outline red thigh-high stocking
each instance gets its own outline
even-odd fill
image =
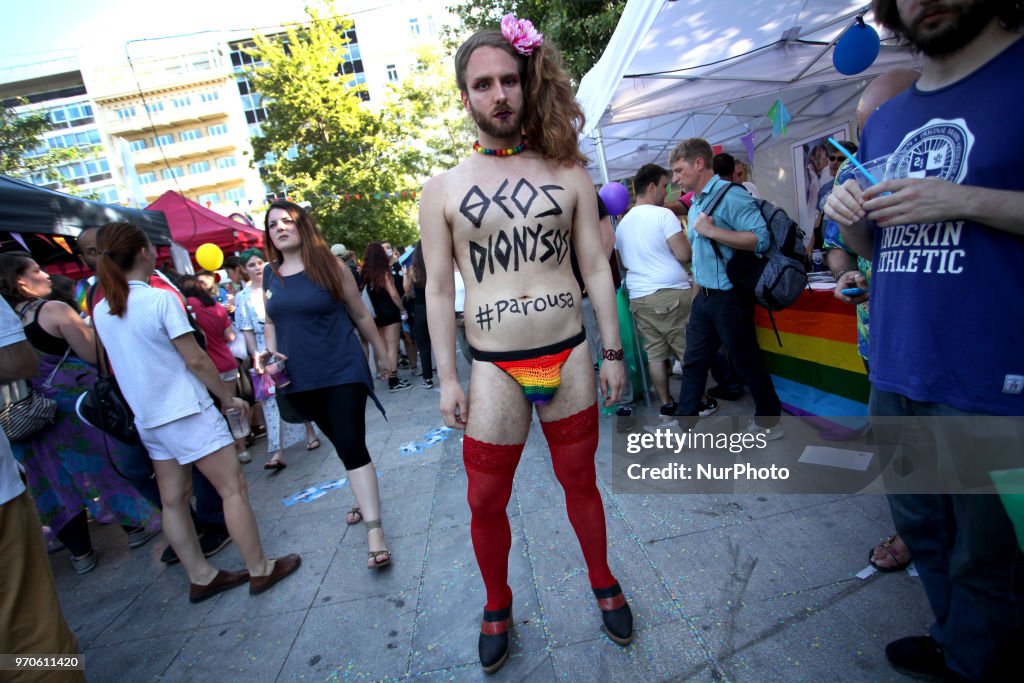
[[[567,513],[579,541],[587,566],[592,588],[608,588],[616,583],[607,563],[607,538],[602,500],[596,484],[595,457],[598,441],[598,412],[596,403],[582,411],[563,419],[551,422],[542,422],[542,427],[551,452],[554,471],[565,492]]]
[[[463,440],[463,456],[468,478],[468,501],[471,511],[471,536],[475,553],[487,593],[486,610],[499,610],[508,607],[513,596],[507,583],[511,533],[506,508],[511,495],[514,475],[525,444],[501,445],[482,442],[467,436]]]

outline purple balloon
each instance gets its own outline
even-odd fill
[[[610,215],[622,215],[628,206],[630,198],[628,189],[619,182],[612,182],[603,186],[598,193],[604,203],[607,210]]]

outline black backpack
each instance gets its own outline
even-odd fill
[[[757,303],[771,312],[785,309],[794,303],[808,286],[804,233],[785,211],[762,199],[753,199],[766,223],[769,235],[769,246],[763,254],[736,249],[726,265],[727,276],[734,286],[753,295]],[[711,216],[728,191],[735,186],[746,192],[746,188],[735,183],[729,183],[718,190],[711,199],[705,213]],[[716,241],[711,240],[712,247],[720,260],[725,261]],[[781,341],[776,328],[775,333],[781,347]]]

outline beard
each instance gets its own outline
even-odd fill
[[[486,112],[479,111],[470,104],[470,110],[475,123],[479,129],[489,136],[498,139],[510,138],[521,134],[523,114],[521,109],[517,111],[509,109],[513,114],[503,121],[494,118]]]
[[[928,57],[942,57],[956,52],[976,38],[998,14],[999,0],[975,0],[963,6],[948,6],[944,8],[956,15],[954,19],[934,29],[926,29],[916,25],[906,25],[905,32],[909,41]]]

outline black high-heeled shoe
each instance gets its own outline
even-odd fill
[[[621,646],[628,646],[633,638],[633,619],[631,610],[624,596],[618,583],[610,587],[602,589],[592,589],[597,600],[601,612],[605,632],[612,641]]]
[[[513,625],[511,603],[507,608],[491,611],[485,610],[482,621],[478,647],[480,661],[485,673],[492,674],[499,670],[507,660],[509,653],[509,630]]]

